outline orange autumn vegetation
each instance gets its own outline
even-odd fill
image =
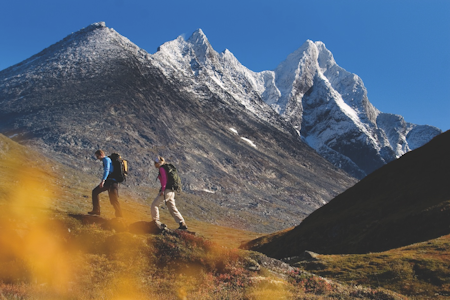
[[[10,141],[8,145],[0,144],[0,175],[4,180],[0,182],[0,299],[215,299],[330,299],[373,299],[374,294],[383,295],[384,299],[403,299],[400,295],[380,289],[375,290],[358,288],[337,284],[295,269],[280,269],[261,263],[268,259],[258,253],[236,249],[242,242],[259,236],[254,233],[208,224],[192,218],[188,219],[189,228],[197,233],[176,232],[162,235],[140,234],[106,228],[97,222],[85,223],[79,217],[91,208],[88,194],[96,178],[81,175]],[[120,195],[126,217],[121,220],[109,220],[119,223],[125,228],[139,221],[149,221],[148,207],[142,199],[136,200],[133,194],[125,192]],[[103,212],[106,217],[114,215],[108,201],[102,201]],[[163,210],[163,219],[170,227],[176,226],[168,215],[167,210]]]

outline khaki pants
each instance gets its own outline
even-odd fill
[[[184,220],[181,214],[178,210],[175,204],[175,192],[171,190],[165,190],[163,196],[161,196],[158,192],[158,195],[154,200],[151,205],[151,211],[152,219],[155,221],[159,222],[159,204],[160,206],[165,199],[165,201],[167,206],[170,213],[174,219],[177,223],[184,222]]]

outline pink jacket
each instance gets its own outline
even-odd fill
[[[165,191],[167,183],[167,175],[165,169],[162,167],[160,167],[159,170],[158,178],[159,178],[161,185],[161,191]]]

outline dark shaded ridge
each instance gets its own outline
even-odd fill
[[[244,247],[262,252],[273,257],[281,258],[299,255],[307,250],[325,254],[341,254],[379,252],[436,238],[450,233],[450,190],[447,185],[450,167],[450,159],[448,152],[450,145],[450,131],[447,131],[420,148],[408,153],[374,172],[309,216],[298,227],[252,241]]]

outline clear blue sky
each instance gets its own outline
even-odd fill
[[[272,70],[290,54],[302,45],[307,39],[324,42],[340,66],[361,77],[368,91],[369,100],[381,111],[403,115],[408,122],[433,125],[445,131],[450,128],[450,0],[272,0],[229,0],[223,1],[207,0],[203,1],[175,0],[159,1],[139,0],[80,0],[76,1],[58,0],[0,0],[0,70],[20,62],[62,39],[71,33],[96,22],[105,21],[107,25],[150,53],[155,53],[158,46],[181,35],[187,38],[198,28],[202,29],[216,51],[230,50],[242,64],[253,71]]]

